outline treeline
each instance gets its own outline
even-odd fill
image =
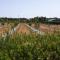
[[[40,17],[28,18],[30,19],[26,18],[10,18],[4,17],[0,17],[0,22],[17,22],[18,23],[22,22],[31,23],[41,23],[39,22],[44,23],[60,23],[60,18],[55,18],[57,17],[51,18],[44,17]]]

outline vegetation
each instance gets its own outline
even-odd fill
[[[20,23],[20,22],[27,23],[31,23],[29,24],[34,23],[41,23],[39,22],[44,23],[48,23],[52,24],[50,23],[55,24],[60,24],[60,18],[55,17],[53,18],[49,18],[41,16],[43,17],[38,17],[37,15],[37,17],[26,19],[28,18],[10,18],[4,17],[0,17],[0,22],[3,23],[7,22],[10,23],[17,23],[15,22]],[[52,19],[53,21],[48,21]],[[54,19],[55,20],[53,20],[53,19]]]
[[[2,38],[1,36],[0,41],[0,60],[60,60],[60,35],[47,35],[43,36],[37,35],[27,35],[29,36],[25,35],[15,35],[14,37],[12,36],[7,36],[6,38]]]
[[[9,36],[9,35],[4,38],[2,37],[0,37],[0,60],[60,60],[60,32],[59,34],[55,34],[49,35],[48,34],[43,36],[39,35],[35,35],[31,34],[32,35],[26,35],[26,34],[24,35],[20,34],[22,35],[17,35],[17,34],[13,36]],[[4,17],[6,18],[0,18],[0,22],[3,26],[5,22],[6,23],[9,23],[7,24],[11,23],[12,27],[13,29],[16,25],[17,27],[17,24],[21,22],[26,23],[27,23],[31,26],[32,23],[35,23],[36,25],[36,27],[41,23],[39,22],[44,23],[49,23],[48,20],[53,18],[40,17],[36,17],[28,19],[26,18],[8,18]],[[59,18],[57,19],[58,18],[54,18],[52,19],[60,20]],[[13,22],[14,24],[13,26],[12,24]]]

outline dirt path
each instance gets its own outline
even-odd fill
[[[20,25],[18,29],[17,28],[17,33],[21,34],[20,33],[26,34],[30,34],[31,32],[29,28],[24,24],[26,23],[20,23]]]
[[[10,30],[9,30],[8,34],[11,35],[16,32],[19,34],[27,34],[36,33],[42,35],[46,34],[45,33],[41,31],[39,31],[39,30],[32,27],[25,23],[19,23],[17,26]],[[6,32],[5,35],[2,36],[5,37],[7,36],[7,34]]]

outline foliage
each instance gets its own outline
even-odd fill
[[[44,16],[38,17],[37,15],[37,17],[26,19],[28,18],[12,18],[2,17],[0,18],[0,22],[6,23],[4,22],[13,23],[11,22],[17,23],[15,22],[20,23],[18,22],[27,23],[31,23],[29,24],[34,23],[41,23],[39,22],[44,23],[56,24],[60,24],[60,18],[54,17],[55,18],[51,18],[43,17]],[[53,20],[51,21],[48,20]]]
[[[60,35],[47,35],[43,36],[39,35],[27,35],[29,36],[25,35],[17,35],[13,37],[12,36],[8,36],[4,39],[5,38],[0,38],[0,60],[60,60]]]

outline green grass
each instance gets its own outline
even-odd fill
[[[28,35],[16,35],[15,37],[9,36],[8,36],[4,39],[5,38],[0,38],[0,60],[60,60],[60,35],[44,35],[46,36],[34,35],[35,36],[31,35],[26,36]]]

